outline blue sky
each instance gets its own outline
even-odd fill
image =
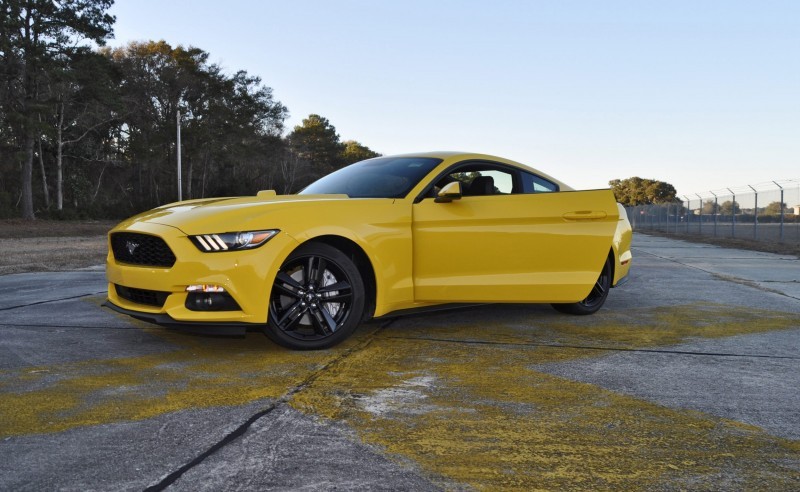
[[[431,150],[466,150],[504,156],[538,168],[578,188],[605,187],[610,179],[637,176],[671,182],[683,194],[780,179],[800,178],[800,1],[509,1],[429,0],[249,1],[117,0],[111,11],[117,18],[112,46],[149,39],[200,47],[229,72],[243,69],[262,78],[291,113],[288,130],[312,112],[329,118],[343,140],[354,139],[383,154]]]

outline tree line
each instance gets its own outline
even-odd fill
[[[104,46],[113,33],[115,18],[107,13],[114,0],[4,0],[0,5],[0,217],[119,218],[178,199],[177,128],[181,128],[182,183],[183,199],[252,194],[261,189],[274,189],[280,193],[294,193],[315,179],[345,165],[379,155],[357,141],[342,141],[330,121],[319,115],[311,114],[284,136],[289,112],[260,78],[241,70],[230,75],[209,61],[209,53],[195,47],[172,46],[164,41],[133,42],[115,49]],[[618,201],[627,205],[676,202],[675,188],[667,182],[635,177],[609,181]]]
[[[624,179],[617,179],[609,181],[609,185],[614,193],[617,201],[625,206],[633,206],[659,204],[674,204],[679,205],[684,202],[676,197],[676,191],[673,185],[659,180],[635,177]],[[700,212],[704,215],[738,215],[742,213],[738,202],[727,200],[720,203],[707,198],[703,203]],[[788,208],[786,204],[775,200],[763,208],[759,208],[758,213],[770,216],[780,216],[782,211],[786,214],[793,214],[793,209]],[[686,211],[682,206],[681,213]]]
[[[181,128],[183,199],[251,194],[261,189],[275,189],[281,193],[293,193],[317,178],[349,163],[380,155],[356,141],[341,141],[334,126],[323,116],[311,114],[284,136],[288,110],[261,79],[242,70],[230,75],[209,61],[209,53],[195,47],[172,46],[164,41],[133,42],[113,49],[104,45],[111,36],[115,19],[107,13],[113,0],[74,0],[66,3],[49,0],[3,0],[0,11],[0,216],[71,218],[119,218],[177,199],[177,127]]]

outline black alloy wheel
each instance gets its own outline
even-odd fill
[[[290,255],[277,273],[269,299],[269,320],[265,333],[276,343],[289,348],[304,350],[327,348],[344,340],[354,331],[363,318],[364,304],[364,285],[358,269],[352,260],[339,250],[324,243],[310,243],[302,246]]]
[[[560,312],[569,314],[582,315],[586,315],[593,314],[601,308],[606,300],[610,289],[612,280],[612,257],[609,256],[606,261],[597,280],[586,298],[581,301],[575,303],[559,304],[552,304],[553,308]]]

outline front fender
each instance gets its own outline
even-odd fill
[[[292,228],[292,235],[300,244],[317,239],[329,237],[337,237],[346,239],[358,246],[364,253],[370,263],[375,274],[376,302],[374,315],[379,316],[389,312],[414,306],[414,295],[412,271],[412,249],[410,212],[403,211],[409,206],[402,202],[374,204],[376,208],[369,213],[361,210],[344,224],[325,223],[321,221],[303,226],[299,224]]]

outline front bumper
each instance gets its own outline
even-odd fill
[[[179,330],[197,334],[208,335],[244,336],[248,328],[254,325],[248,323],[219,323],[193,322],[180,322],[176,321],[167,314],[151,314],[122,308],[114,304],[110,301],[105,301],[103,306],[136,319]]]
[[[168,268],[134,265],[118,262],[109,248],[106,266],[106,273],[108,281],[108,301],[120,312],[161,324],[194,323],[228,324],[232,323],[263,324],[267,321],[268,301],[273,281],[281,264],[291,251],[296,248],[297,242],[287,234],[281,232],[261,247],[251,250],[211,253],[200,252],[185,234],[177,228],[153,223],[142,222],[132,224],[121,230],[158,236],[166,242],[176,257],[174,265]],[[197,311],[188,309],[186,305],[187,294],[185,287],[197,284],[212,284],[221,286],[236,302],[241,310],[225,311]],[[123,287],[167,293],[162,306],[137,303],[119,296],[115,284]]]

